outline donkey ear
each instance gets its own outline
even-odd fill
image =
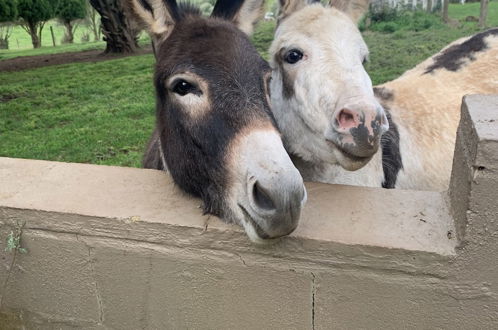
[[[148,31],[152,38],[156,40],[164,40],[171,33],[178,15],[178,8],[175,0],[126,0],[126,5],[128,12],[130,12],[140,26]]]
[[[278,22],[295,12],[301,9],[309,4],[317,2],[317,3],[321,2],[318,0],[279,0],[279,7]]]
[[[330,0],[330,6],[334,7],[343,12],[350,17],[353,22],[358,23],[363,17],[367,12],[369,8],[370,0]]]
[[[225,19],[231,21],[241,30],[248,35],[252,34],[254,26],[263,15],[264,7],[264,0],[218,0],[216,3],[211,16]]]

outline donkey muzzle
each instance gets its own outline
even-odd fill
[[[334,113],[332,122],[325,135],[326,139],[335,145],[348,157],[353,159],[358,158],[368,158],[377,152],[382,134],[386,132],[389,128],[389,124],[384,110],[380,105],[363,103],[349,104]]]
[[[250,239],[255,242],[262,243],[266,240],[288,235],[294,231],[298,224],[302,207],[306,201],[307,196],[302,177],[293,164],[283,146],[280,136],[276,130],[257,130],[247,135],[239,146],[237,161],[239,165],[237,169],[240,180],[236,184],[238,193],[237,204],[244,216],[241,222]]]

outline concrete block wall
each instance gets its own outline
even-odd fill
[[[496,328],[498,324],[498,113],[498,96],[474,96],[465,97],[457,141],[451,186],[448,192],[400,191],[308,183],[309,200],[297,232],[274,245],[263,247],[252,245],[239,227],[224,224],[214,217],[202,216],[198,201],[179,192],[165,173],[149,170],[4,158],[0,158],[0,282],[1,288],[0,329],[345,329]],[[14,254],[5,250],[5,238],[22,226],[21,244],[28,252]]]

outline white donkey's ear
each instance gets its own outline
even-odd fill
[[[370,0],[330,0],[330,6],[334,7],[343,12],[351,18],[351,20],[357,24],[363,17],[367,12],[369,8]]]
[[[178,9],[176,1],[168,0],[125,0],[126,5],[128,12],[130,12],[140,26],[146,29],[154,40],[159,41],[166,39],[173,29],[175,22],[175,18],[178,14]]]
[[[218,0],[215,5],[211,16],[225,19],[231,21],[241,30],[248,35],[252,34],[254,26],[261,18],[263,16],[264,6],[264,0]]]
[[[278,22],[295,12],[301,9],[313,1],[305,0],[279,0],[279,7]]]

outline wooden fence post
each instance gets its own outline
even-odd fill
[[[55,48],[56,44],[55,37],[54,35],[53,28],[54,27],[50,26],[51,35],[52,37],[53,45]]]
[[[479,26],[480,28],[484,28],[486,25],[486,20],[488,12],[488,6],[489,0],[481,0],[480,3],[480,7]]]

